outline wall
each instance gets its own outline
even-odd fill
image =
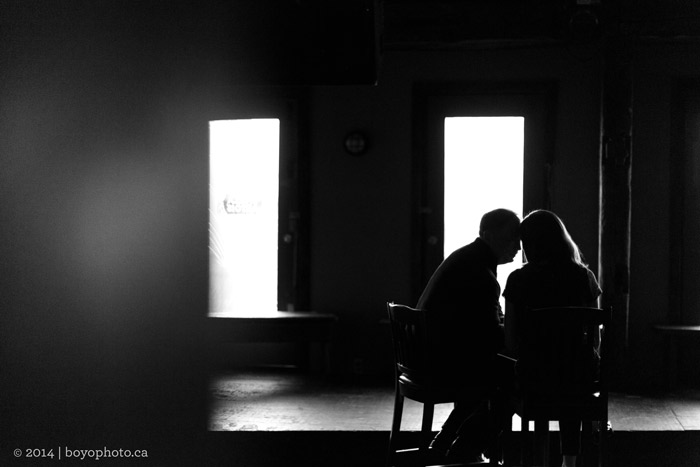
[[[585,47],[575,48],[545,47],[456,51],[385,51],[381,62],[379,84],[374,87],[315,87],[312,93],[311,109],[312,201],[312,308],[339,314],[341,326],[335,361],[340,371],[354,372],[359,358],[365,372],[379,372],[390,366],[387,329],[378,323],[385,317],[385,302],[389,300],[413,304],[417,301],[416,291],[411,290],[412,271],[411,228],[416,207],[412,205],[412,86],[418,82],[462,81],[467,82],[555,82],[558,89],[556,116],[555,160],[552,179],[552,208],[562,216],[592,265],[597,263],[598,196],[599,64],[594,51]],[[360,157],[349,156],[343,150],[342,143],[345,133],[355,129],[366,130],[372,144],[369,153]]]
[[[207,200],[207,106],[214,101],[228,64],[224,51],[213,46],[225,40],[226,33],[205,17],[222,13],[153,2],[139,2],[139,9],[125,2],[21,2],[3,2],[0,12],[0,103],[0,216],[3,224],[0,235],[0,297],[1,439],[0,465],[12,465],[11,448],[146,449],[152,465],[195,465],[206,428],[206,368],[199,330],[207,312]]]
[[[670,236],[670,194],[676,182],[670,178],[670,162],[675,155],[672,151],[672,96],[678,80],[700,76],[700,64],[697,59],[700,47],[691,41],[674,44],[659,41],[637,45],[634,56],[634,117],[632,184],[632,224],[629,345],[630,379],[643,387],[663,385],[666,368],[662,338],[652,330],[652,324],[669,322],[670,283],[669,278],[671,267],[669,260],[670,247],[673,240]],[[683,368],[687,373],[680,377],[698,384],[697,361],[698,345],[690,345],[685,348],[687,363]],[[697,310],[682,310],[685,316],[692,315]],[[697,320],[684,324],[697,324]],[[687,358],[693,354],[696,358]]]

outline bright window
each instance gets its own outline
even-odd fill
[[[280,123],[279,119],[249,119],[245,120],[222,120],[210,122],[210,234],[209,239],[210,261],[210,316],[255,315],[277,310],[278,282],[279,151]]]

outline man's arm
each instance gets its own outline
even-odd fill
[[[519,324],[518,319],[518,311],[516,305],[509,301],[506,301],[505,324],[505,337],[506,355],[517,358],[519,353],[519,345],[520,337],[518,334],[518,328]]]

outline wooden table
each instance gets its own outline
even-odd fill
[[[680,340],[691,338],[696,339],[700,338],[700,325],[655,324],[653,328],[664,337],[664,361],[665,365],[667,389],[671,390],[676,387],[678,380],[678,345]]]
[[[302,343],[307,344],[309,349],[310,367],[314,369],[312,346],[317,345],[321,347],[322,359],[322,371],[327,374],[330,370],[331,345],[333,340],[334,329],[338,318],[332,314],[312,312],[301,312],[273,311],[264,313],[209,316],[207,323],[207,339],[213,343]]]

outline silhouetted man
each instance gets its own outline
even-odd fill
[[[489,431],[489,415],[483,400],[489,396],[496,385],[497,373],[494,367],[497,353],[504,347],[503,316],[499,301],[501,291],[496,274],[497,265],[511,262],[520,249],[518,216],[514,212],[504,209],[498,209],[484,214],[480,222],[479,237],[473,242],[455,251],[444,260],[434,273],[419,300],[417,307],[427,311],[431,348],[436,364],[433,369],[435,377],[441,383],[461,386],[464,396],[459,400],[430,447],[433,452],[471,461],[482,459],[493,431]]]

